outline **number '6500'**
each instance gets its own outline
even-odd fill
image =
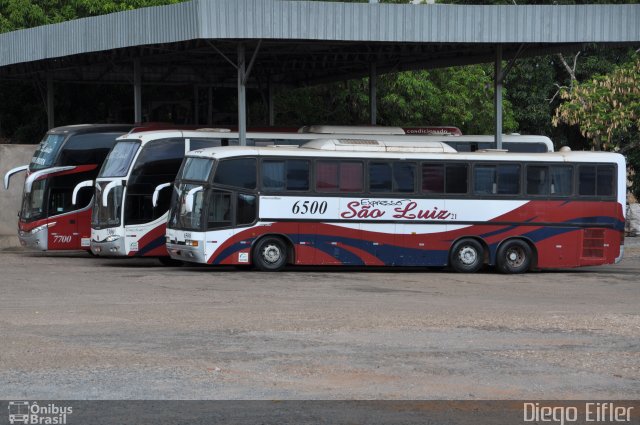
[[[310,201],[298,201],[293,204],[292,211],[293,214],[322,214],[326,213],[327,207],[327,202],[325,201],[320,202],[316,201]]]

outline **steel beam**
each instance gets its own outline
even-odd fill
[[[377,125],[377,67],[376,63],[371,62],[369,69],[369,95],[370,117],[370,125]]]
[[[141,63],[139,58],[135,58],[133,62],[134,86],[134,123],[142,123],[142,80]]]
[[[47,117],[47,123],[48,129],[54,128],[55,124],[54,113],[54,84],[53,77],[49,72],[46,79],[46,88],[47,90],[46,95]]]
[[[503,83],[502,64],[502,46],[497,44],[496,49],[495,65],[494,80],[494,101],[495,123],[495,139],[496,149],[502,149],[502,124],[503,126],[502,117],[502,87]]]
[[[238,58],[237,63],[237,78],[238,100],[238,127],[239,145],[244,146],[246,145],[246,100],[245,71],[246,67],[245,54],[245,48],[243,44],[239,42],[237,49],[237,54]]]

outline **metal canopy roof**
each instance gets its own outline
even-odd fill
[[[237,76],[230,62],[235,62],[238,42],[245,43],[248,60],[259,45],[251,75],[252,84],[268,81],[290,85],[302,85],[368,75],[370,63],[376,64],[378,73],[410,69],[422,69],[494,61],[496,44],[503,44],[503,57],[508,60],[522,47],[521,57],[577,48],[585,42],[629,44],[640,42],[640,5],[524,6],[400,5],[271,0],[194,0],[186,3],[141,9],[88,18],[7,33],[0,35],[0,79],[27,79],[48,74],[56,80],[93,83],[132,82],[132,59],[140,58],[144,84],[192,83],[236,86]]]

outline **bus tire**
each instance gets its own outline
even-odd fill
[[[501,273],[510,274],[523,273],[529,270],[532,260],[533,254],[531,248],[525,241],[518,239],[512,239],[501,244],[497,252],[496,261],[497,268]]]
[[[266,271],[278,271],[285,267],[287,263],[287,247],[285,243],[282,239],[275,237],[265,237],[256,244],[253,251],[253,263],[259,270]]]
[[[481,243],[473,239],[462,239],[454,244],[450,252],[449,261],[454,270],[461,273],[475,273],[483,266],[484,262],[485,250]]]

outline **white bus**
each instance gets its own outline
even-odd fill
[[[121,136],[107,158],[95,182],[96,198],[93,209],[90,246],[93,253],[100,256],[140,256],[157,257],[165,264],[176,264],[170,260],[164,242],[171,190],[171,186],[186,152],[204,147],[238,145],[238,133],[223,129],[203,129],[199,130],[162,130],[133,133]],[[357,138],[375,132],[375,137],[384,140],[401,139],[416,144],[430,143],[443,140],[455,140],[459,143],[491,143],[493,136],[404,135],[403,128],[386,127],[314,126],[302,132],[247,132],[247,143],[254,146],[283,145],[298,146],[316,138],[321,133],[342,138]],[[504,136],[512,143],[536,150],[552,148],[551,140],[543,136]],[[337,131],[350,132],[345,134],[336,134]]]
[[[166,236],[169,253],[173,259],[208,264],[253,265],[263,270],[279,270],[286,265],[449,266],[460,272],[474,272],[488,264],[511,274],[535,268],[573,267],[617,262],[622,256],[626,188],[624,156],[612,153],[580,152],[528,153],[483,152],[459,153],[443,143],[413,143],[400,138],[395,141],[325,139],[312,141],[300,147],[232,147],[204,149],[188,153],[176,180]]]

